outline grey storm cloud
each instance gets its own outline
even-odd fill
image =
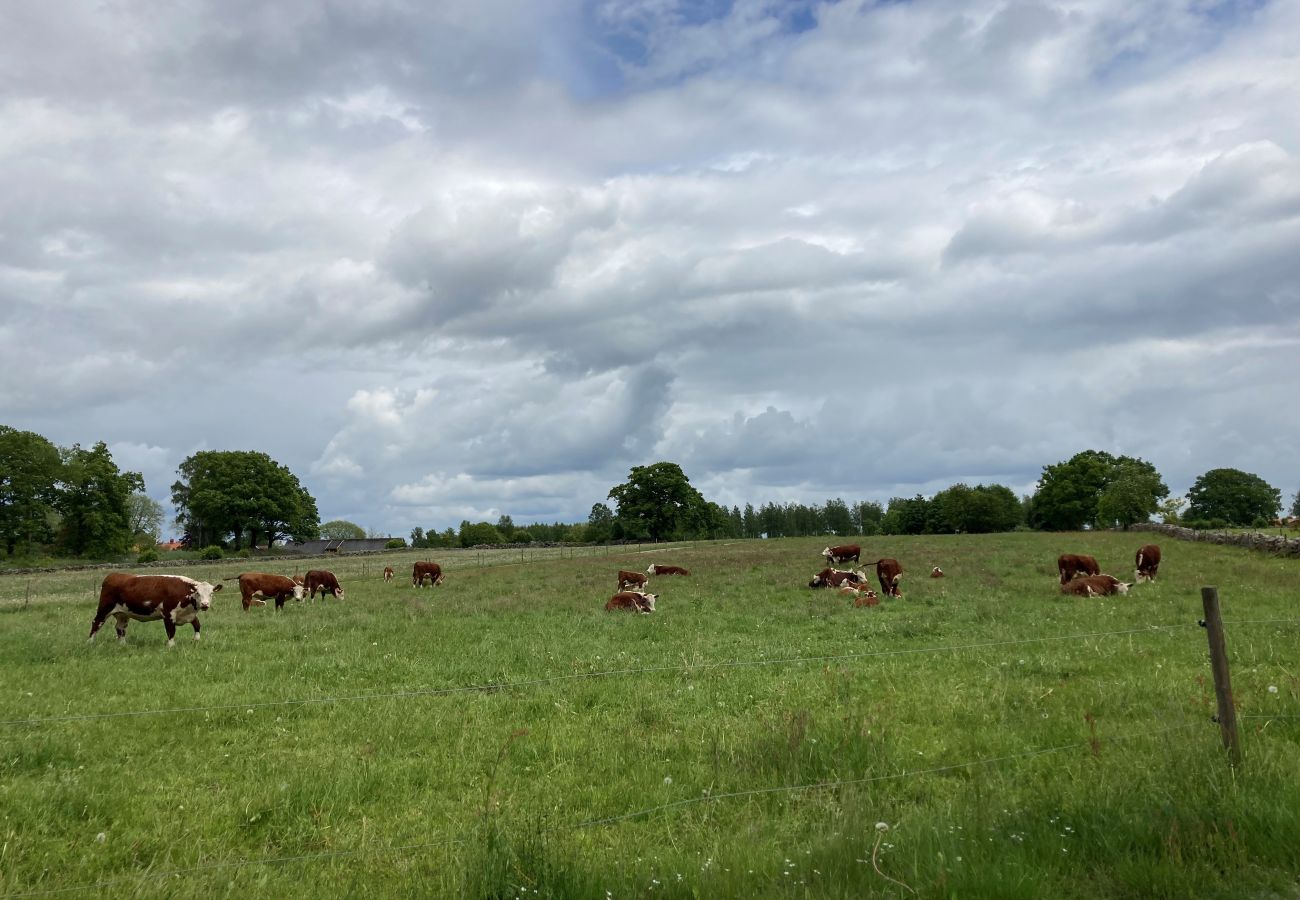
[[[577,521],[636,465],[671,458],[717,501],[885,499],[965,481],[998,481],[1028,491],[1042,467],[1090,446],[1150,458],[1178,492],[1209,467],[1241,466],[1292,492],[1300,421],[1283,415],[1300,329],[1300,69],[1296,4],[1031,0],[688,4],[684,0],[226,3],[190,0],[175,4],[11,3],[0,13],[0,420],[66,444],[102,440],[165,501],[177,462],[196,449],[264,449],[307,481],[324,514],[395,532],[499,515]]]

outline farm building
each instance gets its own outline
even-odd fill
[[[305,554],[372,552],[384,550],[387,543],[392,538],[386,537],[373,538],[326,540],[315,540],[298,543],[287,541],[283,544],[283,549]]]

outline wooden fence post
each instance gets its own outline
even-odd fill
[[[1218,710],[1216,720],[1220,726],[1223,744],[1228,756],[1229,764],[1235,767],[1240,764],[1241,758],[1237,727],[1235,705],[1231,687],[1228,661],[1217,587],[1202,587],[1201,592],[1205,617],[1201,624],[1206,628]]]

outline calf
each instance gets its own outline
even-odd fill
[[[860,595],[855,599],[853,604],[855,608],[871,607],[879,605],[880,601],[879,597],[874,590],[868,588],[858,594]]]
[[[830,565],[846,562],[851,559],[856,562],[860,561],[860,545],[841,545],[843,546],[827,547],[822,551],[822,555]]]
[[[1087,575],[1100,575],[1100,566],[1094,557],[1086,555],[1062,554],[1058,559],[1058,569],[1060,576],[1060,582],[1063,586],[1081,573]]]
[[[611,597],[605,607],[606,611],[621,610],[630,610],[645,613],[654,613],[657,595],[638,591],[621,591]]]
[[[344,590],[339,584],[334,574],[327,570],[309,570],[305,577],[305,584],[306,596],[313,599],[319,590],[322,601],[325,597],[327,592],[340,600],[344,599]]]
[[[647,570],[647,575],[668,575],[689,576],[691,573],[686,569],[678,566],[657,564],[651,564]]]
[[[945,573],[941,569],[939,566],[934,566],[931,573],[930,578],[941,578],[945,577]]]
[[[395,573],[392,567],[386,566],[383,571],[383,576],[386,583],[391,581],[395,578]]]
[[[864,585],[867,579],[862,573],[855,571],[848,571],[826,568],[813,576],[809,583],[809,588],[839,587],[844,584],[857,585]]]
[[[302,600],[304,596],[304,585],[295,579],[284,576],[264,573],[244,573],[238,576],[243,608],[247,612],[252,604],[265,605],[266,600],[261,598],[275,598],[275,609],[280,610],[288,597],[292,596],[296,600]]]
[[[1161,559],[1161,553],[1158,545],[1150,544],[1141,547],[1137,552],[1135,562],[1136,567],[1135,578],[1136,582],[1146,581],[1151,582],[1155,580]]]
[[[644,588],[647,584],[647,576],[641,573],[623,570],[619,570],[618,575],[618,588],[621,591],[628,587],[633,587]]]
[[[430,579],[430,586],[435,586],[444,582],[444,577],[440,565],[433,562],[415,562],[413,569],[412,583],[413,587],[422,587],[426,578]]]
[[[892,558],[882,558],[874,563],[883,596],[902,597],[898,587],[903,570],[897,560]]]
[[[192,624],[195,640],[200,640],[200,625],[197,614],[210,608],[213,595],[222,589],[221,583],[215,585],[176,575],[153,575],[139,576],[113,572],[103,579],[97,610],[93,619],[88,641],[93,640],[96,633],[110,614],[116,618],[116,632],[120,641],[125,642],[128,620],[146,621],[163,620],[168,646],[173,648],[177,624]]]
[[[1104,574],[1078,576],[1062,586],[1060,591],[1064,594],[1087,597],[1120,594],[1127,594],[1130,584],[1121,582],[1112,576]]]

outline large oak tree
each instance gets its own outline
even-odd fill
[[[178,511],[178,520],[186,530],[186,542],[193,547],[222,542],[231,536],[236,549],[240,548],[245,533],[254,548],[262,537],[269,548],[277,538],[291,537],[298,541],[315,539],[319,532],[319,516],[314,498],[305,490],[290,470],[264,453],[253,451],[200,451],[185,459],[178,468],[179,480],[172,485],[172,501]]]

